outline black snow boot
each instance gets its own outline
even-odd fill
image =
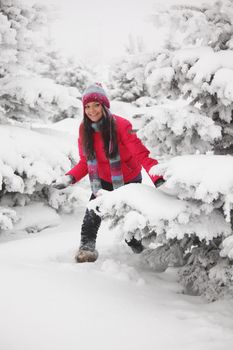
[[[133,237],[130,241],[125,240],[125,241],[127,244],[132,250],[135,254],[139,254],[144,250],[144,246],[142,245],[142,241],[140,240],[138,240]]]
[[[98,230],[101,222],[101,218],[92,210],[87,209],[84,217],[81,232],[81,240],[79,249],[75,257],[76,262],[80,263],[85,262],[93,262],[97,260],[98,256],[98,252],[95,248],[96,244],[96,239]]]
[[[94,262],[97,260],[98,256],[98,251],[95,249],[96,241],[95,239],[90,240],[86,240],[87,237],[83,236],[85,237],[82,237],[79,249],[75,257],[76,262],[80,263],[87,262]]]

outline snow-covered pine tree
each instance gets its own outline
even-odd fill
[[[226,158],[213,158],[213,168],[204,182],[199,180],[199,176],[204,173],[209,161],[207,156],[192,158],[188,166],[186,158],[182,157],[184,174],[190,166],[195,176],[192,182],[192,175],[179,174],[179,170],[172,171],[172,164],[179,161],[177,157],[173,159],[165,172],[161,171],[167,180],[167,185],[176,190],[179,198],[194,201],[200,201],[200,206],[207,205],[217,209],[232,226],[232,184],[227,181],[228,167],[232,160],[232,112],[233,108],[232,101],[232,43],[233,23],[232,19],[233,5],[231,1],[220,1],[213,4],[198,7],[180,6],[174,6],[172,10],[164,13],[170,24],[170,40],[173,44],[171,54],[171,66],[174,70],[174,78],[181,96],[187,98],[189,104],[195,106],[206,119],[213,121],[215,128],[221,127],[221,136],[212,140],[213,151],[218,154],[231,154]],[[216,239],[200,241],[196,248],[192,249],[187,264],[180,270],[180,279],[186,288],[201,294],[205,294],[209,300],[213,300],[225,294],[232,293],[233,289],[232,282],[232,231],[230,237],[226,238],[221,235]],[[201,165],[202,160],[205,164],[203,167],[192,169],[192,163]],[[225,201],[217,193],[225,193]],[[166,21],[160,13],[160,20]],[[184,147],[182,154],[188,150]],[[226,250],[221,250],[222,245]],[[212,183],[212,188],[208,185]],[[224,191],[223,186],[227,186]]]
[[[57,83],[65,86],[77,88],[80,92],[84,91],[88,84],[92,83],[93,79],[94,73],[91,68],[79,60],[78,60],[73,56],[69,56],[65,55],[59,50],[53,47],[53,43],[49,40],[43,57],[40,57],[41,67],[39,71],[41,75],[54,80]]]
[[[2,0],[0,3],[1,29],[0,27],[1,41],[0,66],[0,105],[4,111],[1,115],[1,122],[20,121],[20,122],[39,119],[52,120],[63,113],[68,113],[70,109],[74,113],[74,108],[78,113],[80,104],[78,103],[77,98],[80,94],[78,89],[59,86],[54,80],[43,79],[38,73],[39,65],[42,70],[42,66],[40,59],[45,53],[48,33],[46,30],[50,17],[50,13],[46,7],[33,3],[21,0]]]
[[[144,66],[150,59],[146,53],[145,55],[145,46],[142,37],[138,36],[136,37],[131,34],[128,36],[128,40],[125,45],[125,53],[124,58],[114,64],[110,67],[109,82],[109,89],[111,98],[114,99],[127,102],[132,102],[143,96],[147,95],[144,78]]]
[[[47,26],[51,14],[46,7],[31,2],[18,0],[0,0],[0,19],[1,23],[0,30],[1,45],[0,60],[0,124],[1,143],[0,150],[0,230],[11,229],[18,219],[14,208],[18,206],[25,206],[31,201],[43,201],[57,209],[65,208],[67,212],[72,210],[75,205],[74,200],[76,194],[68,191],[62,194],[50,189],[51,183],[66,172],[75,163],[77,154],[76,145],[76,136],[72,139],[71,135],[53,131],[48,128],[36,128],[31,125],[33,121],[39,122],[59,120],[63,117],[78,114],[81,109],[80,94],[78,88],[57,83],[53,77],[45,77],[46,70],[50,69],[45,58],[48,54],[48,35]],[[82,75],[81,84],[85,78],[86,75]]]
[[[233,160],[231,156],[213,155],[203,155],[178,156],[155,167],[154,171],[163,175],[166,180],[166,186],[162,189],[158,190],[146,185],[134,184],[128,185],[111,193],[103,192],[90,204],[90,208],[98,208],[98,212],[105,220],[109,220],[110,227],[117,229],[119,238],[129,240],[133,237],[142,241],[146,248],[142,254],[142,261],[146,261],[152,269],[160,272],[166,270],[168,266],[179,267],[179,280],[184,287],[184,291],[193,294],[204,295],[210,302],[227,295],[233,297],[232,272],[232,257],[233,247],[231,221],[231,211],[233,200]],[[222,179],[222,168],[225,174],[224,183]]]
[[[120,100],[126,102],[131,102],[136,100],[141,97],[146,96],[147,92],[146,93],[144,74],[144,70],[145,62],[148,62],[148,56],[142,53],[135,54],[129,54],[123,59],[115,64],[111,69],[111,73],[109,79],[109,88],[110,94],[112,99]]]
[[[232,45],[231,37],[233,32],[232,10],[233,6],[232,2],[227,0],[201,6],[175,6],[152,16],[152,20],[157,27],[161,29],[167,28],[167,37],[163,49],[153,53],[143,55],[143,64],[138,63],[134,64],[142,60],[135,55],[129,55],[126,62],[121,62],[113,67],[113,97],[125,100],[125,96],[130,97],[127,101],[134,102],[141,96],[153,98],[154,102],[150,99],[150,105],[159,103],[167,99],[185,98],[188,104],[195,106],[197,110],[196,114],[201,113],[205,117],[209,117],[222,128],[222,139],[215,140],[214,150],[219,153],[231,153],[232,124],[231,126],[232,112]],[[136,86],[137,94],[133,94]],[[145,97],[143,101],[149,101]]]
[[[170,50],[177,50],[186,47],[191,47],[210,46],[216,51],[228,49],[232,48],[232,0],[221,0],[219,1],[199,3],[195,5],[181,4],[171,6],[164,4],[160,7],[159,11],[151,15],[151,21],[153,22],[157,29],[162,28],[166,31],[166,35],[165,46]]]
[[[156,106],[144,115],[141,125],[142,127],[138,132],[139,137],[141,138],[151,151],[151,153],[155,158],[159,156],[167,158],[168,157],[185,154],[205,153],[211,150],[215,141],[221,139],[221,127],[215,124],[213,120],[207,117],[196,108],[184,105],[183,107],[172,104],[165,104]]]
[[[163,175],[166,181],[165,189],[177,197],[177,201],[174,206],[181,209],[173,218],[174,208],[168,205],[173,200],[171,196],[158,198],[149,205],[153,212],[149,217],[147,210],[141,205],[142,201],[131,202],[132,195],[129,188],[124,188],[124,200],[119,201],[120,194],[110,200],[104,195],[98,199],[98,206],[102,214],[125,233],[125,238],[135,237],[142,238],[147,245],[160,244],[157,248],[145,251],[144,256],[151,266],[164,270],[168,266],[184,265],[180,270],[180,280],[188,292],[203,294],[211,301],[227,294],[233,295],[232,275],[232,208],[233,204],[232,163],[232,156],[214,155],[219,153],[232,154],[232,41],[232,18],[233,4],[227,0],[201,6],[175,6],[153,16],[153,21],[159,23],[160,28],[167,25],[167,38],[164,48],[151,62],[145,58],[146,63],[141,71],[148,97],[154,98],[154,105],[163,100],[163,105],[150,109],[148,114],[144,116],[143,127],[140,131],[140,136],[152,151],[154,156],[160,155],[163,159],[175,157],[156,167],[155,173]],[[191,206],[192,215],[185,213],[180,205],[185,205],[186,210]],[[175,98],[182,100],[174,103],[164,103],[166,99],[171,100]],[[146,195],[146,190],[139,194],[140,199]],[[129,60],[127,68],[128,72],[132,64]],[[139,191],[139,187],[135,187],[134,194]],[[195,154],[187,158],[185,154]],[[149,204],[149,197],[144,201]],[[107,215],[106,208],[110,211]]]
[[[170,64],[167,66],[173,69],[174,73],[173,78],[180,95],[188,99],[189,103],[196,106],[208,117],[214,120],[215,124],[222,126],[222,138],[218,140],[215,145],[215,152],[222,153],[232,153],[232,112],[233,108],[232,89],[232,76],[233,72],[232,59],[232,54],[233,14],[233,6],[232,1],[227,0],[216,2],[210,6],[210,4],[199,6],[175,6],[167,11],[157,14],[152,17],[154,22],[158,24],[169,23],[169,29],[166,47],[173,47],[170,51]],[[148,90],[161,88],[154,80],[152,86]]]

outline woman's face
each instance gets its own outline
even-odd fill
[[[88,118],[93,122],[97,122],[102,118],[103,114],[103,109],[102,105],[98,102],[90,102],[85,105],[85,112]]]

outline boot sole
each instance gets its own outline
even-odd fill
[[[78,253],[75,257],[75,259],[77,263],[94,262],[98,259],[98,252],[96,250],[93,252],[85,250],[82,250],[78,252]]]

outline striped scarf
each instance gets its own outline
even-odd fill
[[[112,184],[114,190],[124,185],[123,176],[121,166],[121,162],[119,152],[119,150],[114,158],[109,158],[110,167]],[[95,156],[95,159],[89,160],[87,160],[89,178],[91,186],[92,192],[96,197],[98,191],[102,188],[101,181],[98,174],[98,166],[97,161]],[[93,123],[92,126],[95,131],[99,131],[99,127],[98,123]],[[110,143],[111,145],[111,141],[110,139]]]

